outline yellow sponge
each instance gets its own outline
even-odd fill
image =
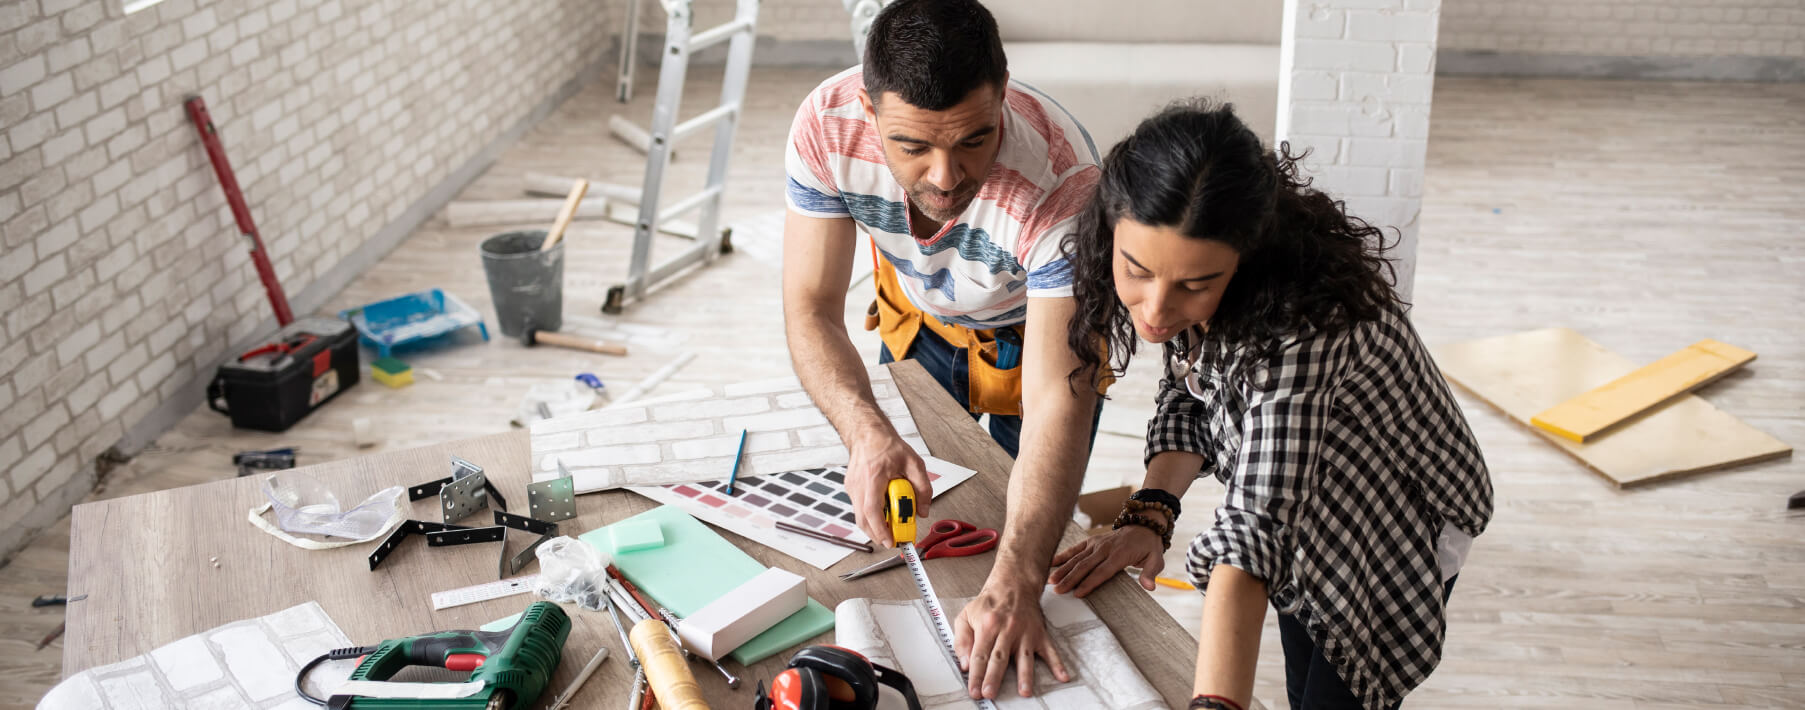
[[[411,367],[405,363],[392,357],[385,357],[375,360],[371,365],[371,374],[372,378],[392,388],[400,388],[411,384],[414,380]]]

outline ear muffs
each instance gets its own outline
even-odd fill
[[[902,694],[911,710],[920,710],[921,706],[911,683],[897,671],[871,663],[862,655],[848,649],[832,646],[811,646],[800,651],[790,660],[789,667],[774,677],[769,697],[761,693],[754,707],[758,710],[870,710],[876,707],[879,699],[879,685],[889,685]]]
[[[875,707],[878,697],[877,679],[871,665],[863,656],[843,648],[832,646],[811,646],[798,652],[790,661],[791,670],[799,671],[806,684],[811,678],[820,690],[816,696],[822,704],[801,706],[805,708],[821,707],[830,710],[858,710]]]

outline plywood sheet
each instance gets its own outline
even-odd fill
[[[1790,454],[1792,448],[1695,396],[1688,394],[1652,409],[1588,444],[1575,443],[1531,426],[1532,430],[1622,488],[1688,473],[1701,472]],[[1462,342],[1431,349],[1446,377],[1527,426],[1534,415],[1634,371],[1637,364],[1596,344],[1572,329],[1555,328]]]
[[[1531,420],[1531,425],[1576,442],[1587,443],[1609,429],[1639,414],[1715,381],[1757,358],[1754,352],[1709,339],[1705,339],[1540,413]]]

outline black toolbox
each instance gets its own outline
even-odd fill
[[[276,432],[285,431],[316,408],[358,383],[360,366],[355,329],[348,322],[321,318],[302,318],[281,329],[270,341],[220,366],[206,393],[209,408],[229,416],[234,427]]]

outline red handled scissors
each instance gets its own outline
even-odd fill
[[[978,528],[973,524],[960,520],[949,519],[936,521],[930,526],[928,534],[916,543],[921,559],[925,560],[946,557],[956,557],[974,555],[994,549],[999,539],[998,530],[990,528]],[[840,576],[843,581],[849,581],[905,564],[902,553],[893,557]]]

